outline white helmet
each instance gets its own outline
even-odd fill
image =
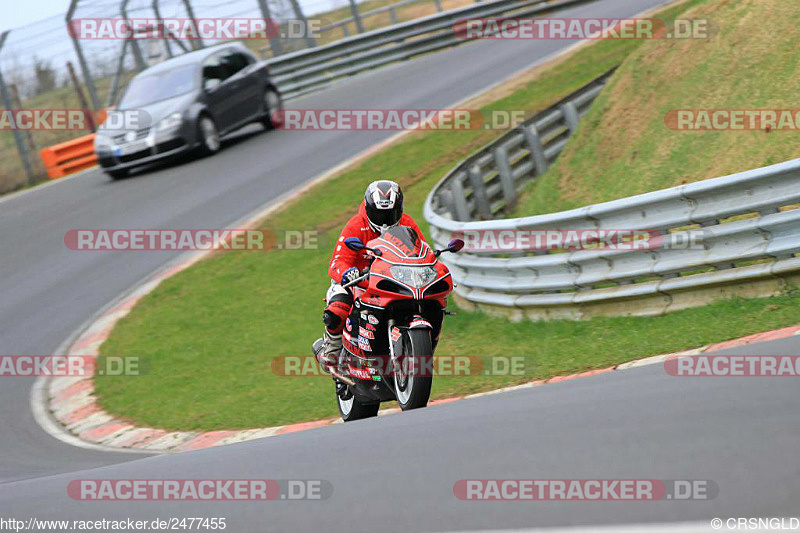
[[[370,183],[365,192],[365,207],[368,220],[371,228],[377,232],[381,232],[382,228],[393,226],[399,222],[403,214],[403,194],[401,188],[396,182],[387,180],[379,180]]]

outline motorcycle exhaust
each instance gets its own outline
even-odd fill
[[[355,386],[355,382],[351,379],[340,374],[335,370],[333,368],[329,368],[331,375],[337,379],[351,386]]]

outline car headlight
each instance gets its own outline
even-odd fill
[[[435,269],[431,267],[390,266],[390,271],[393,277],[398,281],[415,288],[423,287],[429,284],[436,279],[437,273]]]
[[[176,129],[182,125],[183,119],[181,113],[176,112],[161,120],[158,125],[158,131],[168,131]]]
[[[94,144],[96,148],[103,148],[107,149],[112,146],[112,142],[110,138],[102,134],[98,133],[95,137]]]

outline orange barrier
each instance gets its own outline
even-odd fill
[[[51,179],[60,178],[97,165],[97,159],[94,150],[94,142],[95,134],[91,134],[73,140],[45,148],[40,151],[40,155]]]

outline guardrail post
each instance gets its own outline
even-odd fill
[[[199,35],[199,31],[197,27],[195,14],[191,5],[190,0],[183,0],[183,3],[187,12],[188,17],[192,20],[192,26],[194,30],[197,37],[196,39],[190,39],[190,45],[193,50],[203,49],[205,45],[202,39]]]
[[[566,123],[570,131],[570,134],[574,134],[578,127],[580,118],[576,107],[573,102],[568,102],[560,107]]]
[[[13,119],[13,134],[17,150],[24,167],[29,185],[35,184],[35,177],[24,142],[20,132],[16,127],[16,118]],[[2,73],[0,73],[0,96],[3,102],[3,106],[11,112],[14,108],[7,87],[3,78]],[[4,40],[7,33],[6,31],[0,39]]]
[[[316,42],[314,38],[310,34],[308,21],[303,12],[298,0],[290,0],[292,7],[296,17],[302,22],[304,28],[306,29],[305,36],[306,43],[309,48],[312,48],[316,47]]]
[[[280,38],[280,30],[278,34],[270,38],[270,47],[273,57],[283,54],[283,50]],[[267,0],[258,0],[258,2],[261,13],[267,24],[268,30],[271,26],[272,19]],[[275,22],[277,27],[280,28],[276,20]]]
[[[100,103],[96,88],[90,70],[79,41],[70,30],[69,32],[84,79],[92,104],[94,112],[100,109]],[[72,0],[65,18],[68,27],[70,26],[72,18],[77,7],[78,0]]]
[[[442,12],[443,10],[440,0],[434,0],[434,4],[438,13]]]
[[[152,8],[158,22],[160,26],[160,31],[163,33],[162,38],[168,58],[174,58],[169,41],[168,31],[163,23],[163,19],[161,16],[159,6],[159,0],[153,0],[152,4]],[[123,56],[124,54],[125,48],[123,45]],[[124,41],[125,45],[128,41]]]
[[[393,24],[397,24],[398,20],[396,11],[394,7],[392,7],[389,11],[391,23]]]
[[[357,0],[349,0],[349,2],[353,18],[357,28],[358,33],[364,33],[365,31],[358,7],[356,1]]]
[[[454,210],[453,215],[455,220],[462,221],[467,221],[471,219],[468,207],[466,203],[465,192],[461,180],[462,175],[456,175],[450,183],[450,187],[453,203]]]
[[[448,189],[443,189],[439,194],[436,199],[439,206],[443,207],[445,211],[450,213],[452,217],[455,213],[455,207],[453,199],[453,195],[452,191]],[[432,229],[434,226],[431,226]]]
[[[505,146],[498,146],[494,152],[494,157],[497,168],[507,209],[510,208],[516,200],[516,190],[510,165],[509,155]]]
[[[126,40],[122,42],[122,47],[118,62],[117,68],[107,97],[106,107],[111,107],[116,99],[119,87],[119,83],[122,73],[124,70],[124,63],[127,51],[128,42],[130,41]]]
[[[16,127],[16,117],[13,118],[13,134],[19,155],[25,170],[29,185],[33,185],[35,178],[34,172],[31,164],[29,160],[25,144],[20,132]],[[3,105],[8,111],[13,111],[14,107],[7,87],[0,70],[0,98],[2,98]],[[0,37],[0,50],[1,50],[10,31],[4,31]]]
[[[547,159],[536,126],[532,124],[532,125],[523,128],[526,143],[535,163],[537,174],[540,175],[546,171],[548,167]]]
[[[77,76],[72,64],[69,60],[66,65],[69,77],[73,84],[80,105],[82,109],[86,109],[88,106]],[[88,113],[87,118],[88,125],[93,134],[96,130],[95,117]]]
[[[131,44],[135,62],[138,70],[142,71],[146,69],[147,65],[142,54],[138,39],[134,38],[131,40]],[[123,19],[127,21],[128,20],[127,7],[129,0],[123,0],[120,9],[120,13]],[[130,30],[133,31],[133,26],[129,25]]]
[[[39,176],[42,171],[40,160],[35,156],[38,152],[36,146],[32,133],[30,129],[25,129],[20,131],[21,137],[29,159],[29,163],[35,176]],[[13,106],[16,109],[23,110],[23,105],[16,84],[11,83],[8,87],[9,92]]]
[[[469,178],[479,215],[484,219],[491,219],[491,209],[482,175],[480,169],[477,165],[473,165],[468,171],[468,178]]]
[[[187,53],[190,51],[187,47],[181,40],[174,36],[170,37],[172,38],[174,42],[183,52],[183,53]]]

